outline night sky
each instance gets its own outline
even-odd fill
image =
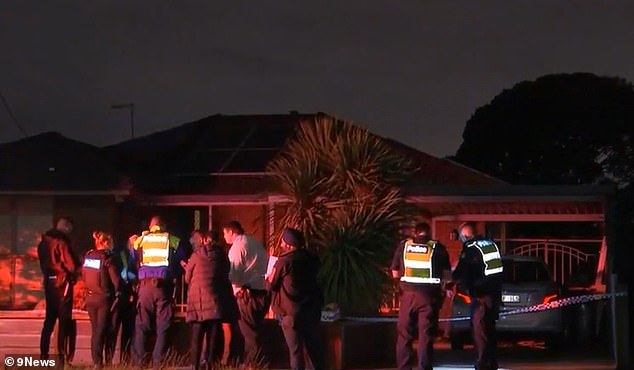
[[[589,72],[604,76],[619,76],[634,82],[634,1],[369,1],[156,1],[3,1],[0,7],[0,91],[27,135],[56,130],[69,137],[98,145],[112,144],[130,138],[128,111],[110,109],[111,104],[133,102],[135,106],[136,135],[142,135],[215,114],[287,113],[293,109],[305,113],[321,111],[359,123],[380,135],[388,136],[436,156],[453,155],[460,144],[463,127],[476,108],[489,102],[497,94],[516,83],[552,73]],[[0,143],[24,137],[4,107],[0,105]]]

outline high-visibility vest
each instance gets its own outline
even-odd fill
[[[413,239],[407,239],[404,245],[403,257],[404,265],[404,274],[400,280],[405,282],[423,284],[440,284],[440,279],[433,277],[432,259],[434,251],[436,245],[436,241],[431,240],[425,243],[415,243]]]
[[[481,253],[484,264],[484,275],[489,276],[501,273],[503,272],[503,266],[500,252],[498,246],[491,240],[482,239],[480,240],[474,240],[467,243],[466,247],[474,247]]]
[[[141,266],[169,266],[170,241],[170,237],[169,233],[163,232],[159,232],[157,233],[151,233],[141,236],[142,240],[140,241],[139,246],[142,250]]]

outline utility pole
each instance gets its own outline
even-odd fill
[[[132,140],[135,137],[134,132],[134,103],[125,103],[121,104],[115,104],[111,105],[111,109],[129,109],[130,113],[130,126],[131,136]]]

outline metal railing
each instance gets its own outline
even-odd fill
[[[597,244],[597,253],[600,247],[601,240],[535,240],[523,239],[515,240],[511,239],[506,242],[520,242],[531,241],[530,243],[521,245],[513,248],[509,248],[508,254],[538,257],[543,260],[550,270],[556,281],[563,285],[570,283],[571,277],[576,274],[583,273],[594,275],[596,272],[597,254],[585,252],[577,248],[562,243],[562,242],[571,243]],[[585,267],[586,271],[582,271]]]

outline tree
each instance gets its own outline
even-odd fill
[[[392,284],[385,268],[389,261],[397,235],[399,223],[408,218],[409,209],[397,185],[408,177],[415,169],[411,161],[394,152],[382,139],[355,125],[320,115],[314,121],[303,122],[299,125],[296,136],[288,143],[286,148],[269,166],[280,192],[289,198],[290,202],[282,219],[282,225],[299,228],[305,235],[310,248],[321,256],[322,264],[319,278],[328,302],[337,302],[346,314],[375,314]]]
[[[630,245],[634,242],[631,231],[634,227],[634,89],[631,83],[619,78],[598,77],[591,74],[577,73],[545,76],[533,81],[524,81],[496,96],[491,103],[479,108],[469,120],[463,133],[463,142],[453,159],[466,165],[514,184],[583,184],[614,183],[620,188],[615,197],[617,213],[616,227],[619,244]],[[626,253],[625,248],[616,248],[615,267],[621,278],[628,278],[631,270],[626,265],[627,258],[622,258],[621,253]]]
[[[548,75],[533,81],[524,81],[496,96],[491,103],[479,108],[469,120],[463,133],[463,142],[459,148],[454,159],[466,165],[512,183],[537,184],[579,184],[615,182],[624,187],[632,181],[634,174],[634,89],[631,84],[620,78],[597,77],[591,74],[574,74]]]

